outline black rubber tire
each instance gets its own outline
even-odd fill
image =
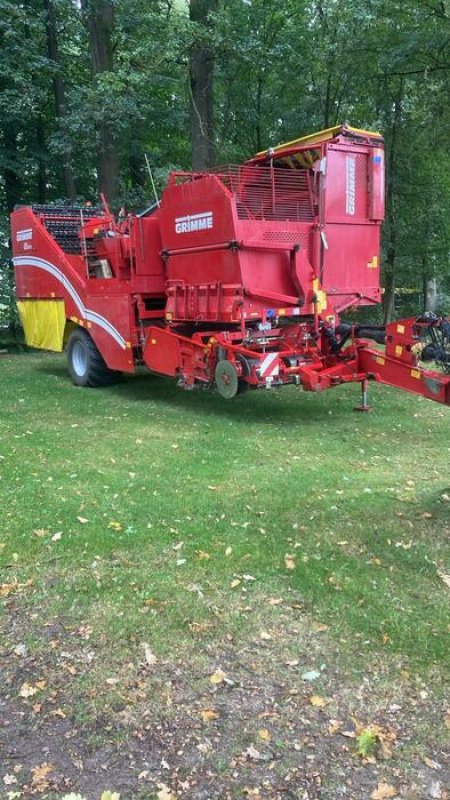
[[[238,383],[238,389],[237,393],[238,395],[246,393],[250,388],[250,384],[241,378],[250,376],[251,370],[251,366],[247,359],[243,355],[238,355],[237,359],[242,365],[242,377],[239,378]]]
[[[90,336],[85,330],[78,328],[72,332],[69,338],[67,349],[68,367],[71,378],[74,384],[78,386],[96,388],[108,385],[116,381],[121,373],[108,368],[96,345]]]

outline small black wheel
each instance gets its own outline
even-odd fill
[[[249,361],[243,356],[239,354],[236,359],[241,363],[242,367],[242,371],[238,381],[238,389],[237,393],[242,394],[246,392],[250,389],[250,384],[243,378],[249,377],[251,373],[251,365]]]
[[[78,386],[96,388],[110,384],[116,380],[120,374],[119,372],[109,369],[94,342],[90,336],[85,330],[78,328],[72,332],[69,338],[67,350],[68,366],[70,375],[74,384]]]

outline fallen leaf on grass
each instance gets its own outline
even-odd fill
[[[315,670],[311,670],[306,672],[301,675],[302,679],[311,682],[317,680],[321,675],[320,671]]]
[[[3,783],[7,786],[17,784],[17,779],[14,775],[10,774],[5,774],[3,777]]]
[[[176,796],[170,789],[166,784],[158,783],[159,790],[157,796],[157,800],[177,800]]]
[[[211,709],[203,709],[200,713],[203,721],[205,722],[209,722],[215,720],[219,718],[219,713]]]
[[[0,597],[6,597],[10,595],[10,594],[23,592],[25,589],[33,585],[33,579],[29,579],[29,580],[23,583],[19,583],[15,577],[10,583],[6,583],[0,584]]]
[[[51,541],[54,542],[61,540],[62,536],[62,532],[57,532],[51,537]]]
[[[438,573],[437,573],[440,578],[449,589],[450,587],[450,574],[442,571],[438,571]]]
[[[392,748],[396,738],[396,734],[391,730],[387,730],[376,724],[371,724],[366,726],[356,723],[356,734],[358,754],[366,760],[375,762],[375,756],[381,756],[386,760],[392,758]]]
[[[80,524],[84,524],[88,523],[88,519],[85,518],[81,516],[77,516],[77,520],[78,520]]]
[[[223,670],[219,668],[211,675],[209,679],[212,684],[217,685],[223,682],[226,678],[226,674]]]
[[[208,485],[208,490],[213,491],[217,491],[218,489],[218,487],[214,485]]]
[[[250,745],[243,753],[242,755],[247,758],[251,760],[258,760],[262,757],[261,756],[260,752],[252,745]]]
[[[332,701],[328,699],[318,695],[312,695],[310,698],[310,704],[315,707],[322,708],[328,705],[328,704]]]
[[[328,727],[328,733],[331,735],[335,733],[339,730],[342,725],[342,722],[338,720],[330,719],[330,721]]]
[[[157,662],[157,658],[153,652],[148,644],[144,642],[142,645],[144,650],[145,657],[146,663],[150,666],[154,666]]]
[[[398,793],[396,789],[391,785],[387,784],[387,783],[383,781],[378,784],[377,789],[373,791],[370,796],[371,800],[386,800],[389,798],[395,797]]]
[[[64,719],[66,718],[66,715],[64,711],[59,707],[58,708],[50,712],[50,716],[57,717]]]
[[[103,792],[100,798],[100,800],[120,800],[120,793],[114,792],[112,792],[109,790]]]
[[[113,520],[111,520],[108,525],[108,528],[119,532],[123,530],[123,527],[121,523],[117,521]]]
[[[49,775],[53,770],[54,768],[52,764],[45,761],[43,764],[35,767],[31,769],[32,781],[32,785],[34,789],[40,793],[44,791],[49,787],[49,783],[47,779]]]
[[[442,765],[439,763],[427,757],[424,757],[423,760],[426,765],[430,768],[434,770],[438,770],[442,769]]]
[[[285,556],[285,563],[286,569],[290,570],[294,570],[296,566],[295,558],[293,555],[287,554]]]
[[[267,742],[271,740],[271,735],[267,728],[263,728],[258,731],[258,735],[261,740],[265,742]]]
[[[38,689],[27,682],[24,682],[21,687],[19,691],[19,696],[26,699],[33,696],[37,693]]]

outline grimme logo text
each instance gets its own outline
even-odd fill
[[[181,217],[175,219],[175,230],[177,234],[202,230],[211,229],[213,226],[213,212],[202,212],[202,213]]]

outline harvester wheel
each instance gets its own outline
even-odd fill
[[[231,399],[235,397],[238,392],[239,386],[239,380],[237,371],[234,365],[230,361],[222,360],[217,363],[215,371],[215,380],[218,392],[225,399]]]
[[[96,345],[88,333],[84,330],[80,329],[76,329],[72,333],[69,338],[67,350],[68,366],[70,375],[74,384],[78,386],[95,388],[107,385],[118,379],[120,373],[108,368]]]

